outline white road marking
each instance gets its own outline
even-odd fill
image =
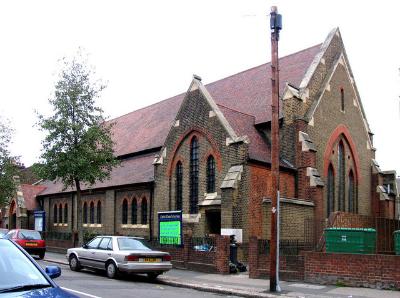
[[[73,292],[79,294],[89,297],[94,298],[101,298],[101,297],[93,295],[86,293],[71,289],[64,287],[60,287],[63,289],[67,291]]]

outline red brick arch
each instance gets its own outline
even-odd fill
[[[221,171],[222,167],[222,159],[218,149],[217,145],[213,139],[207,132],[200,128],[196,127],[197,128],[191,128],[181,135],[176,142],[171,153],[172,158],[169,162],[167,168],[167,175],[170,177],[172,174],[175,166],[178,161],[179,160],[183,161],[182,157],[175,154],[179,149],[185,142],[185,140],[189,140],[189,144],[195,135],[200,143],[202,138],[206,139],[211,146],[211,149],[206,153],[207,157],[211,154],[214,156],[216,164],[218,171]]]
[[[360,161],[356,147],[354,142],[348,129],[344,124],[340,124],[332,133],[329,139],[325,148],[324,157],[324,177],[327,177],[328,173],[328,168],[331,161],[330,159],[334,145],[339,138],[343,137],[346,141],[350,149],[350,153],[354,162],[354,173],[355,179],[359,184],[361,180],[360,173]]]

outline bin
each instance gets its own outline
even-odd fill
[[[400,230],[398,230],[394,232],[394,241],[395,253],[396,255],[400,255]]]
[[[376,249],[376,230],[370,228],[366,229],[362,228],[326,228],[325,231],[326,248],[326,252],[331,253],[342,253],[365,254],[374,254]]]

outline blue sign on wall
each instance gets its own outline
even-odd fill
[[[41,232],[45,231],[45,211],[34,211],[34,229]]]

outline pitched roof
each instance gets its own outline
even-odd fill
[[[162,146],[167,136],[168,131],[175,117],[184,98],[184,93],[165,100],[114,119],[109,121],[116,123],[113,129],[113,136],[116,144],[115,149],[116,156],[120,156]],[[221,105],[252,116],[255,118],[255,123],[270,122],[271,114],[267,107],[270,106],[271,95],[270,76],[270,62],[247,70],[209,84],[205,86],[217,104]],[[294,86],[298,86],[311,63],[314,57],[319,51],[321,45],[317,45],[296,53],[280,58],[280,93],[282,93],[286,82]]]
[[[144,183],[154,181],[154,168],[152,164],[154,157],[154,153],[147,154],[129,158],[122,161],[120,165],[112,170],[110,177],[110,179],[102,182],[98,182],[91,186],[85,185],[81,185],[81,190],[96,189],[140,183]],[[70,187],[64,190],[62,183],[58,182],[47,181],[41,184],[47,188],[44,191],[40,193],[40,196],[45,195],[75,191],[75,188]]]
[[[25,203],[25,207],[29,210],[35,210],[37,207],[36,195],[43,191],[46,187],[42,185],[21,184],[21,187]]]

